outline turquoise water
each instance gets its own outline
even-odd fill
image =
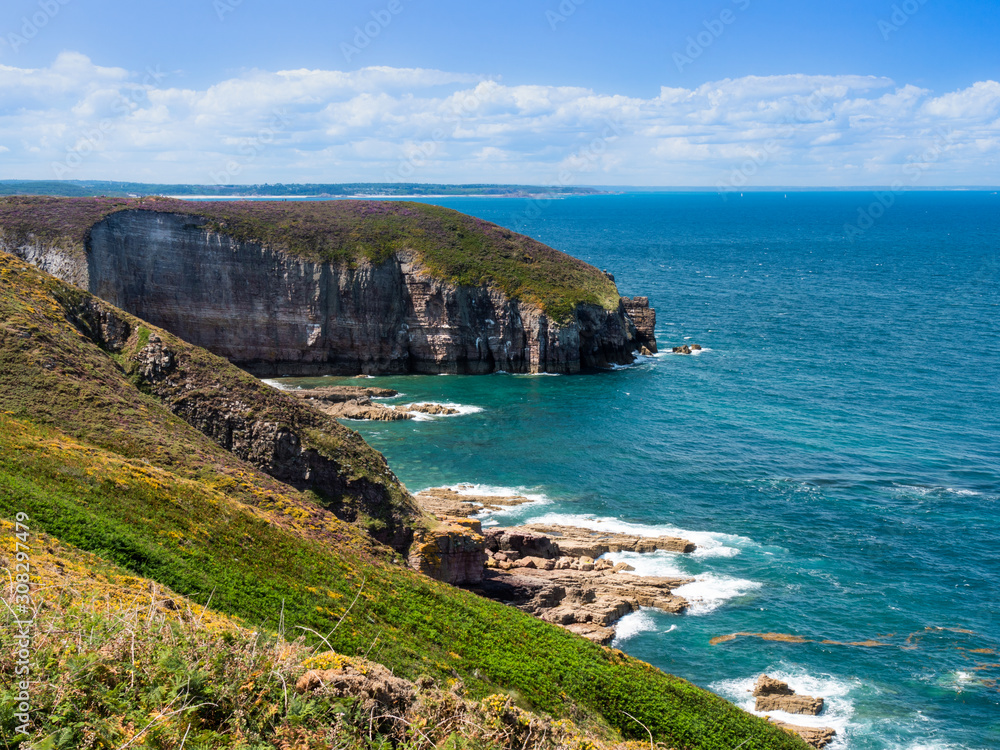
[[[694,604],[685,616],[643,610],[622,620],[616,646],[749,707],[748,685],[762,671],[788,679],[799,691],[828,698],[826,715],[792,721],[833,726],[841,732],[834,749],[1000,748],[1000,411],[1000,197],[993,193],[905,194],[861,237],[850,243],[843,231],[873,199],[870,193],[749,194],[724,200],[715,194],[634,194],[571,198],[539,204],[519,199],[444,199],[437,202],[517,229],[615,274],[622,294],[646,294],[657,311],[660,348],[687,342],[707,347],[700,356],[661,355],[626,369],[573,376],[402,377],[365,381],[404,392],[399,401],[428,400],[480,407],[458,416],[403,423],[350,423],[379,449],[411,490],[465,482],[531,492],[539,501],[499,519],[503,524],[539,519],[654,534],[680,531],[700,545],[694,557],[660,554],[632,562],[644,572],[682,571],[698,578],[685,594]],[[792,634],[810,642],[796,643],[741,637],[712,645],[711,639],[739,632]],[[313,385],[336,380],[288,381]]]

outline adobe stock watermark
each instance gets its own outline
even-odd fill
[[[210,176],[215,185],[224,185],[233,184],[235,178],[239,177],[246,167],[253,164],[275,141],[278,135],[288,129],[291,122],[288,118],[286,111],[274,109],[268,124],[260,128],[254,136],[244,139],[238,148],[238,152],[242,158],[229,160],[221,169],[211,171]]]
[[[578,7],[584,4],[587,0],[562,0],[556,10],[547,10],[545,15],[550,27],[553,31],[557,30],[559,25],[566,22],[577,11]]]
[[[340,45],[340,49],[348,63],[370,45],[393,21],[395,17],[402,13],[405,8],[402,0],[391,0],[384,8],[370,12],[372,20],[365,22],[363,26],[354,26],[354,35],[350,43],[344,41]]]
[[[8,603],[7,608],[10,612],[13,648],[10,654],[14,658],[15,691],[11,707],[14,719],[17,723],[14,729],[16,735],[30,735],[32,703],[30,683],[32,664],[35,617],[35,609],[32,593],[31,537],[27,513],[20,512],[15,515],[14,534],[14,559],[13,571],[8,570],[10,578],[12,608]]]
[[[828,99],[821,91],[815,91],[795,110],[794,119],[781,123],[776,137],[766,140],[760,150],[752,154],[743,162],[732,170],[727,180],[719,180],[716,185],[722,200],[728,200],[728,194],[739,191],[748,185],[752,179],[782,148],[781,139],[789,138],[806,123],[814,119]]]
[[[902,28],[929,0],[906,0],[897,4],[893,4],[891,8],[892,12],[888,19],[880,19],[877,23],[878,28],[882,35],[884,41],[889,41],[891,35]]]
[[[224,22],[227,15],[233,12],[242,4],[243,0],[213,0],[213,7],[220,22]]]
[[[908,189],[918,184],[924,175],[940,158],[942,154],[954,140],[952,131],[939,131],[935,137],[934,143],[919,153],[908,157],[902,171],[908,180],[895,180],[887,191],[877,191],[873,192],[874,200],[869,205],[858,208],[858,216],[853,224],[845,223],[843,228],[846,236],[851,243],[871,229],[895,204],[897,197]]]
[[[15,53],[36,38],[41,31],[58,15],[63,7],[69,4],[73,0],[40,0],[37,4],[38,10],[27,16],[22,17],[22,24],[17,32],[9,32],[5,38],[0,38],[0,44],[7,46]]]
[[[546,184],[549,188],[567,187],[576,182],[580,173],[592,167],[608,150],[609,145],[618,140],[623,132],[623,124],[608,117],[606,121],[606,125],[600,134],[593,137],[589,143],[579,149],[566,159],[566,164],[558,173],[555,180]],[[521,219],[534,219],[541,215],[542,209],[557,197],[550,192],[534,197],[522,214]]]
[[[111,106],[112,111],[117,117],[103,118],[93,127],[82,132],[72,146],[68,147],[64,159],[50,163],[55,179],[63,179],[83,165],[88,158],[102,149],[117,128],[121,120],[132,112],[134,107],[148,100],[149,91],[167,77],[157,64],[156,68],[147,68],[146,73],[141,83],[133,86],[128,94],[120,92]]]
[[[688,36],[686,40],[687,44],[683,52],[674,52],[673,60],[679,72],[702,56],[706,50],[710,46],[725,33],[725,30],[737,20],[738,16],[731,8],[725,8],[716,18],[703,21],[704,29],[693,36]],[[746,11],[750,6],[752,0],[730,0],[739,12]]]

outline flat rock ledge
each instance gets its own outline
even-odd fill
[[[394,397],[400,394],[394,390],[374,387],[352,386],[330,386],[312,389],[288,391],[294,396],[303,400],[324,413],[339,419],[386,421],[396,421],[412,419],[414,413],[433,415],[454,415],[460,413],[457,409],[439,404],[431,403],[413,403],[405,405],[390,406],[373,402],[372,399]]]
[[[756,699],[755,710],[759,712],[781,711],[787,713],[810,715],[819,715],[824,707],[824,699],[810,696],[798,695],[786,683],[773,678],[765,674],[760,676],[755,684],[752,694]],[[807,727],[790,724],[772,719],[768,716],[769,720],[785,730],[798,735],[808,744],[817,748],[823,748],[833,740],[836,735],[835,729],[823,727]]]
[[[677,614],[686,608],[687,601],[671,592],[693,579],[674,577],[645,577],[632,574],[634,567],[597,558],[607,553],[623,551],[650,552],[662,549],[680,553],[692,552],[696,545],[686,540],[670,537],[651,538],[559,526],[525,526],[487,529],[481,533],[484,566],[478,581],[473,574],[460,582],[453,576],[451,582],[468,586],[481,595],[508,604],[602,644],[610,643],[614,636],[614,624],[622,617],[643,607],[650,607]],[[418,505],[444,525],[477,523],[469,516],[486,511],[494,511],[531,502],[524,496],[501,497],[468,495],[449,488],[435,488],[415,495]],[[435,559],[423,565],[411,555],[411,566],[421,570],[443,565]],[[428,550],[439,557],[442,550],[449,543]]]

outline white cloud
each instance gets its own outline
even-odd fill
[[[179,87],[169,76],[150,76],[96,65],[79,53],[66,52],[45,69],[0,66],[0,149],[5,178],[104,178],[170,182],[417,181],[715,185],[749,163],[755,164],[747,185],[790,184],[856,185],[892,183],[908,162],[919,161],[926,150],[944,142],[925,179],[928,184],[993,184],[1000,170],[1000,83],[987,81],[941,94],[876,76],[754,76],[710,82],[693,89],[665,87],[648,99],[540,83],[512,86],[463,73],[378,67],[349,72],[330,70],[248,71],[200,90]]]

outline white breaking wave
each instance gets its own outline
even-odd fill
[[[704,615],[714,611],[730,600],[743,596],[762,587],[761,583],[753,581],[708,573],[693,575],[693,582],[674,589],[673,593],[686,599],[690,603],[686,614],[695,615]],[[634,568],[633,575],[648,577],[691,577],[680,564],[685,554],[662,551],[651,553],[622,552],[608,553],[602,557],[616,563],[625,562]]]
[[[646,537],[670,536],[683,538],[695,543],[697,549],[692,555],[699,558],[722,557],[732,557],[740,553],[740,547],[757,546],[755,542],[745,537],[722,533],[693,531],[681,529],[668,525],[652,525],[632,523],[610,518],[571,514],[551,513],[525,520],[524,524],[537,524],[571,526],[581,528]]]
[[[707,573],[695,576],[695,581],[674,589],[673,593],[686,599],[689,604],[686,613],[692,615],[703,615],[711,613],[730,600],[743,596],[762,587],[760,582]]]
[[[410,411],[397,407],[401,411],[405,411],[412,416],[413,421],[433,421],[440,418],[445,418],[461,416],[469,414],[479,413],[485,410],[481,407],[448,402],[441,402],[421,401],[412,403],[433,405],[445,407],[456,410],[457,414],[429,414],[417,411]]]
[[[643,632],[652,632],[658,630],[657,623],[652,609],[642,608],[621,618],[615,625],[615,637],[612,643],[612,647],[619,648],[621,643]],[[672,625],[666,632],[670,632],[676,629],[676,625]]]

